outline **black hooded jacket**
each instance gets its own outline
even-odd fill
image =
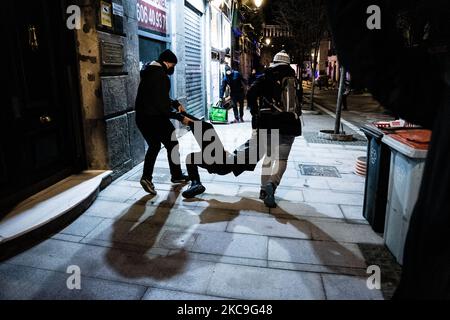
[[[170,97],[171,82],[167,74],[167,68],[164,63],[156,61],[151,63],[146,64],[141,72],[141,81],[139,87],[135,106],[136,110],[137,116],[141,116],[165,118],[175,119],[181,121],[183,120],[183,116],[177,110],[180,104],[177,100],[172,100]]]
[[[230,95],[232,99],[236,99],[239,100],[244,99],[245,93],[244,87],[245,83],[245,81],[242,76],[238,71],[233,71],[233,69],[231,75],[225,75],[223,79],[222,84],[220,88],[220,97],[223,98],[225,93],[226,87],[230,85]]]

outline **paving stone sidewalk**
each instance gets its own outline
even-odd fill
[[[180,299],[184,300],[225,299],[281,299],[285,300],[308,299],[389,299],[398,280],[399,268],[383,244],[383,239],[373,231],[362,216],[364,178],[354,174],[355,160],[366,153],[366,146],[322,144],[309,143],[302,137],[298,137],[293,148],[287,171],[277,194],[279,207],[270,211],[258,198],[261,166],[253,173],[244,173],[240,177],[208,175],[205,170],[200,172],[207,190],[205,194],[194,200],[185,200],[180,196],[184,186],[171,185],[166,152],[162,151],[157,161],[154,181],[159,193],[156,197],[148,196],[140,187],[141,164],[102,191],[92,207],[64,230],[33,248],[0,264],[0,299]],[[227,150],[233,150],[251,136],[251,127],[248,123],[216,126]],[[300,173],[300,165],[318,165],[335,167],[340,177],[305,176]],[[325,125],[332,125],[334,120],[326,115],[305,115],[305,132],[314,132]],[[366,285],[368,277],[366,270],[369,265],[380,265],[382,272],[382,290],[369,290]],[[68,266],[78,266],[82,274],[82,290],[67,290]],[[199,148],[189,132],[180,139],[182,157]]]

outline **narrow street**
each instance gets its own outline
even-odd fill
[[[303,299],[389,299],[397,283],[400,269],[383,244],[383,239],[373,231],[362,216],[364,179],[354,173],[355,160],[366,153],[364,142],[351,145],[318,143],[308,139],[320,128],[333,125],[333,118],[327,115],[304,115],[305,135],[296,140],[287,171],[277,194],[280,207],[269,210],[259,199],[260,165],[254,173],[244,173],[241,177],[208,175],[206,171],[200,171],[207,190],[205,194],[189,202],[181,197],[182,186],[167,184],[170,179],[165,152],[160,153],[154,180],[158,193],[156,197],[149,196],[139,185],[143,165],[137,166],[100,193],[94,204],[72,224],[48,240],[0,265],[0,277],[2,281],[1,299],[178,299],[186,300],[213,299],[274,299],[278,300]],[[233,150],[251,135],[251,127],[248,123],[215,126],[227,150]],[[306,176],[301,173],[299,165],[330,166],[337,168],[337,177]],[[369,290],[366,283],[368,278],[367,269],[370,265],[380,266],[382,273],[382,290]],[[82,275],[81,284],[83,290],[67,290],[66,282],[68,266],[79,266]],[[198,147],[191,134],[187,133],[180,140],[182,159]]]
[[[273,316],[277,319],[304,310],[297,300],[387,300],[450,299],[449,201],[450,111],[449,0],[420,1],[224,0],[35,0],[22,2],[5,1],[0,14],[5,80],[0,121],[0,302],[7,299],[14,312],[29,309],[13,306],[12,300],[124,300],[136,300],[153,315],[164,314],[164,319],[213,318],[221,312],[213,306],[221,300],[246,300],[226,303],[223,315]],[[337,315],[335,308],[318,308],[313,304],[313,312],[325,310]],[[117,305],[131,316],[130,309]]]

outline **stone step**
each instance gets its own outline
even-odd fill
[[[110,178],[112,171],[85,171],[80,174],[73,175],[42,191],[25,200],[12,209],[13,210],[0,220],[0,248],[12,241],[43,228],[47,225],[65,216],[71,216],[75,211],[78,215],[86,210],[97,197],[99,191],[111,183]]]

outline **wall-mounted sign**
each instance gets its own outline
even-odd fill
[[[124,10],[123,6],[116,3],[112,3],[113,13],[115,15],[122,17],[124,16]]]
[[[112,20],[112,6],[111,4],[104,1],[101,1],[100,6],[101,6],[100,11],[101,9],[100,15],[101,21],[101,25],[111,28],[113,27]]]
[[[124,64],[124,47],[122,44],[103,41],[101,41],[101,51],[102,59],[101,61],[103,66],[123,66]]]
[[[162,36],[167,36],[168,34],[167,22],[168,4],[167,0],[138,0],[137,7],[137,15],[139,28],[140,30],[156,34]]]

